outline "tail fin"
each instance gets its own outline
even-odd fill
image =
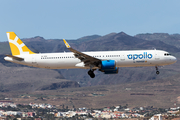
[[[13,56],[25,54],[36,54],[30,50],[18,37],[14,32],[7,32],[7,35],[9,43],[11,50],[11,52]]]

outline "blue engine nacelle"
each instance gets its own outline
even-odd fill
[[[101,62],[101,67],[100,71],[104,72],[106,74],[114,74],[118,73],[118,67],[117,69],[115,60],[106,60]]]
[[[104,60],[106,61],[102,61],[101,64],[101,71],[112,70],[114,70],[116,66],[116,64],[115,60]]]

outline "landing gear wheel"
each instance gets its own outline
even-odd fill
[[[158,71],[158,67],[156,66],[155,65],[156,71],[157,76],[160,72]]]
[[[160,72],[158,71],[156,71],[157,76]]]
[[[88,74],[92,79],[93,77],[94,79],[95,75],[93,70],[90,70],[89,69]]]

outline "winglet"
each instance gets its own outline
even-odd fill
[[[72,48],[70,46],[64,38],[63,40],[67,48]]]

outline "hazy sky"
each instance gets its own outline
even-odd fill
[[[97,34],[100,35],[105,35],[113,32],[117,33],[123,31],[130,35],[135,35],[139,33],[170,33],[168,34],[180,33],[180,0],[0,0],[0,41],[7,41],[6,32],[9,31],[13,31],[21,38],[28,38],[37,36],[41,36],[47,39],[63,39],[61,38],[70,39],[76,39],[84,36]]]

